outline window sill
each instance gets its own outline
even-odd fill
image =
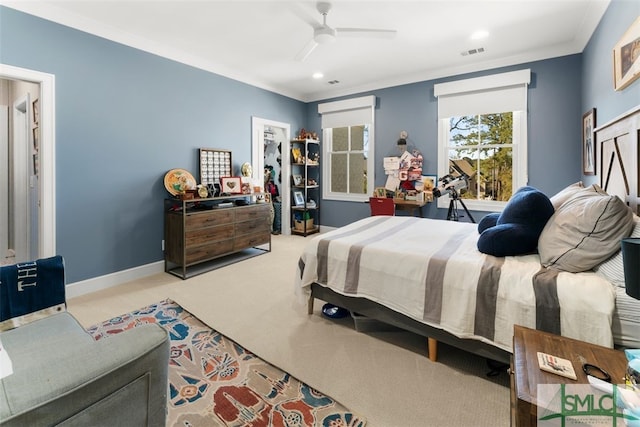
[[[458,199],[464,202],[468,210],[473,211],[496,212],[501,212],[504,208],[508,202],[492,201],[469,200],[467,199]],[[449,196],[444,196],[437,199],[437,208],[449,209],[450,201],[451,200]],[[464,210],[464,209],[459,203],[458,208]]]

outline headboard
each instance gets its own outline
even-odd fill
[[[640,105],[639,105],[607,123],[594,129],[595,140],[599,149],[600,159],[600,171],[601,187],[610,194],[617,196],[631,207],[634,213],[640,216]]]

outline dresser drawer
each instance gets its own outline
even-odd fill
[[[215,258],[215,257],[229,253],[234,250],[234,239],[228,239],[201,246],[191,247],[186,250],[186,256],[185,258],[186,266],[197,262]]]
[[[261,218],[256,220],[252,221],[239,222],[235,224],[235,235],[238,236],[260,232],[270,232],[270,227],[268,222]]]
[[[232,223],[234,220],[234,210],[230,209],[222,209],[210,211],[187,214],[185,220],[185,229],[186,231],[224,224]]]
[[[270,231],[266,231],[249,234],[242,235],[240,236],[236,235],[234,246],[235,250],[240,250],[269,243],[270,241]]]
[[[194,246],[215,242],[217,241],[230,239],[234,237],[234,227],[233,223],[226,224],[197,229],[188,230],[185,234],[185,245],[187,248]]]
[[[268,221],[270,214],[270,206],[267,204],[257,204],[236,209],[236,222],[252,221],[257,220],[263,220]]]

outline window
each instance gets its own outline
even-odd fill
[[[323,143],[323,199],[353,201],[368,201],[368,195],[372,191],[374,183],[374,118],[375,96],[369,96],[353,99],[322,104],[318,108],[322,115]]]
[[[440,178],[446,175],[466,177],[467,188],[460,190],[460,196],[470,210],[501,210],[514,192],[527,183],[527,88],[530,78],[530,70],[513,72],[435,85],[435,94],[438,98],[439,141],[438,174]],[[443,208],[448,207],[450,197],[439,197],[437,206]]]

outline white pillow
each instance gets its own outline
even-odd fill
[[[618,250],[614,256],[613,256],[594,268],[594,272],[619,287],[625,287],[624,271],[623,264],[623,258],[621,250]],[[635,225],[630,237],[640,237],[640,217],[634,214],[634,221]]]

